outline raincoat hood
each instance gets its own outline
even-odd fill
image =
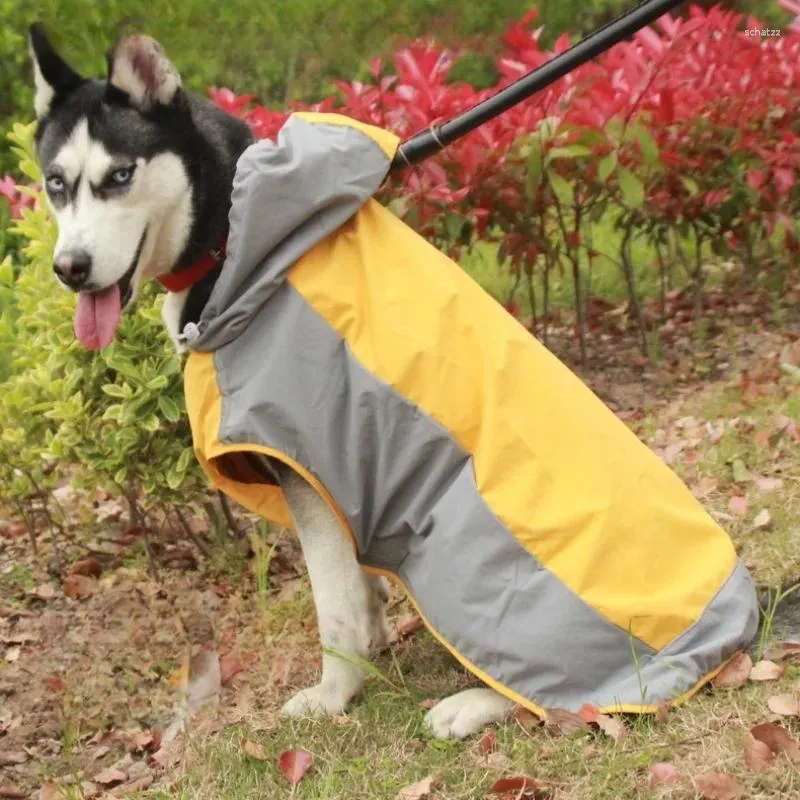
[[[291,265],[311,247],[329,236],[375,193],[388,173],[391,157],[401,140],[393,134],[373,127],[373,138],[362,134],[362,128],[342,124],[343,119],[335,115],[313,115],[294,114],[280,131],[276,142],[262,140],[250,146],[240,158],[233,185],[227,252],[224,267],[198,324],[200,335],[191,343],[194,349],[210,351],[218,348],[236,337],[280,285]],[[324,138],[318,135],[322,122],[327,130]]]

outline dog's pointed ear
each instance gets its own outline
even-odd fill
[[[40,119],[47,114],[56,98],[66,95],[86,81],[58,55],[48,38],[43,27],[39,22],[29,26],[29,52],[33,64],[35,87],[34,106],[37,118]]]
[[[180,75],[167,57],[163,49],[155,39],[145,35],[133,35],[120,40],[108,55],[108,84],[110,89],[127,95],[130,103],[141,111],[147,112],[159,105],[169,105],[181,91],[182,84]]]

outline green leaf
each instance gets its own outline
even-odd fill
[[[116,384],[104,384],[101,388],[104,393],[111,397],[119,399],[126,399],[131,396],[131,392],[130,387],[123,386]]]
[[[695,180],[687,176],[681,176],[681,180],[683,184],[690,196],[694,196],[698,194],[700,190],[699,186]]]
[[[613,150],[600,160],[598,167],[598,179],[604,183],[617,166],[618,158],[617,150]]]
[[[555,147],[550,150],[547,154],[547,163],[557,158],[581,158],[591,156],[592,152],[589,148],[584,145],[575,143],[570,145]]]
[[[158,398],[158,407],[165,419],[173,423],[177,422],[181,416],[181,411],[177,403],[171,398],[165,395],[160,395]]]
[[[632,127],[632,133],[639,145],[646,164],[652,167],[660,162],[660,152],[658,146],[648,130],[644,127],[638,124]]]
[[[628,169],[619,165],[617,170],[618,182],[626,205],[632,208],[640,207],[644,201],[644,183]]]
[[[552,171],[548,171],[548,178],[554,193],[562,205],[572,205],[574,202],[574,193],[572,185],[565,178]]]

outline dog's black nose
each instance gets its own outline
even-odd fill
[[[92,267],[92,257],[87,251],[71,251],[61,254],[55,259],[53,267],[55,273],[62,282],[71,289],[78,290],[87,282]]]

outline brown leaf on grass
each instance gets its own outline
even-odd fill
[[[732,777],[723,773],[712,771],[699,775],[696,779],[697,786],[700,791],[702,800],[734,800],[742,795],[742,790]]]
[[[743,743],[743,758],[746,765],[751,769],[758,771],[769,769],[774,759],[774,754],[770,748],[766,743],[755,738],[749,731],[745,736]]]
[[[582,717],[574,713],[564,709],[548,709],[545,724],[546,728],[564,734],[568,734],[578,730],[586,731],[590,730],[589,726]]]
[[[591,704],[584,704],[579,710],[578,715],[582,720],[588,724],[595,725],[608,736],[616,741],[620,741],[626,735],[627,731],[623,723],[618,719],[605,714],[601,713],[597,707]]]
[[[232,652],[223,654],[219,659],[220,680],[223,687],[236,675],[244,670],[244,666],[241,661],[238,655]]]
[[[655,719],[658,723],[662,724],[668,722],[669,712],[669,708],[667,704],[663,702],[657,703],[655,714]]]
[[[123,783],[128,779],[128,775],[121,770],[110,767],[96,774],[92,779],[95,782],[107,787]]]
[[[739,495],[735,495],[728,501],[728,509],[734,514],[740,517],[744,517],[747,515],[748,507],[748,498],[745,496]]]
[[[19,660],[21,653],[21,647],[17,646],[8,649],[5,654],[5,661],[8,663],[14,663]]]
[[[62,586],[63,593],[69,598],[75,600],[83,600],[88,598],[96,592],[98,587],[97,581],[93,578],[78,574],[73,574],[66,577]]]
[[[245,740],[243,744],[243,750],[248,756],[256,760],[263,761],[267,761],[269,757],[263,745],[260,743],[250,740]]]
[[[712,680],[712,685],[716,688],[738,688],[744,685],[747,681],[750,675],[753,665],[752,660],[747,653],[741,652],[734,656]]]
[[[772,523],[771,515],[768,509],[764,508],[756,515],[753,521],[753,529],[766,529],[770,527]]]
[[[785,667],[770,660],[761,660],[754,665],[750,673],[750,680],[760,682],[777,680],[781,678],[785,671]]]
[[[696,499],[700,500],[704,500],[713,492],[717,489],[719,483],[718,480],[709,476],[702,476],[696,483],[691,486],[691,490]]]
[[[648,771],[648,784],[651,789],[658,786],[675,784],[679,781],[680,775],[675,766],[667,762],[658,762],[651,765]]]
[[[421,618],[417,614],[400,619],[389,636],[389,641],[392,645],[412,635],[423,628],[424,624]]]
[[[426,698],[419,703],[419,707],[426,710],[430,710],[438,704],[439,700],[435,698]]]
[[[292,786],[296,786],[300,782],[311,766],[313,762],[313,757],[311,753],[304,749],[300,748],[295,748],[283,752],[279,755],[277,761],[279,770]]]
[[[529,731],[535,729],[543,724],[543,720],[525,707],[517,706],[512,715],[512,719],[524,730]]]
[[[78,575],[95,578],[99,578],[102,572],[102,563],[96,558],[91,557],[79,560],[73,563],[69,569],[69,574],[74,575]]]
[[[783,485],[783,481],[777,478],[760,476],[760,477],[755,478],[755,484],[760,491],[765,493],[773,491],[779,488]]]
[[[419,781],[402,789],[397,796],[397,800],[424,800],[429,797],[434,785],[434,780],[433,776],[428,776]]]
[[[41,786],[36,800],[64,800],[65,794],[63,789],[59,784],[51,782],[47,782]]]
[[[27,762],[29,758],[28,754],[23,751],[6,751],[4,752],[0,752],[0,766],[4,767],[23,764]]]
[[[151,749],[157,747],[154,735],[152,731],[136,730],[130,730],[124,734],[126,749],[130,752],[138,752]]]
[[[770,647],[765,654],[765,658],[775,661],[779,661],[790,660],[794,658],[800,657],[800,642],[792,641],[778,642]]]
[[[47,583],[38,586],[28,591],[26,596],[46,602],[56,598],[56,591],[52,585]]]
[[[781,716],[800,716],[800,696],[789,694],[783,694],[770,697],[768,700],[768,707],[772,712]]]
[[[50,690],[57,693],[64,693],[69,685],[61,678],[57,676],[53,676],[48,678],[44,681]]]
[[[526,776],[516,776],[498,780],[489,790],[490,794],[502,795],[502,800],[508,799],[521,800],[545,800],[551,796],[549,785]]]
[[[23,800],[28,797],[28,793],[21,790],[11,785],[5,785],[0,788],[0,798],[5,798],[8,800]]]
[[[489,754],[496,751],[498,748],[497,734],[494,729],[488,729],[478,741],[476,746],[479,752],[485,754]]]
[[[774,723],[762,723],[752,728],[749,733],[754,739],[767,746],[774,755],[786,755],[792,762],[800,762],[800,744],[790,734],[787,730]]]

